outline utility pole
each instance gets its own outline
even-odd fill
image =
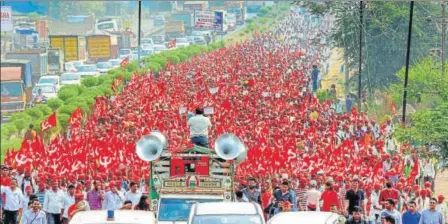
[[[138,8],[138,67],[140,70],[141,66],[140,64],[141,50],[141,1],[139,1]]]
[[[442,41],[441,58],[441,62],[442,78],[444,77],[445,71],[445,65],[446,47],[446,27],[447,23],[446,10],[447,1],[443,1],[445,2],[442,2]]]
[[[360,15],[359,38],[359,68],[358,87],[358,111],[362,111],[362,85],[361,79],[362,65],[362,45],[363,27],[364,26],[363,21],[363,16],[364,6],[363,1],[360,1]]]
[[[414,6],[414,1],[411,1],[410,6],[409,26],[408,31],[407,47],[406,54],[406,61],[405,74],[404,87],[403,96],[402,115],[402,126],[404,127],[406,120],[406,112],[407,94],[408,78],[409,74],[409,70],[410,52],[411,45],[412,29],[413,16]]]

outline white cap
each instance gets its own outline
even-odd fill
[[[288,174],[284,173],[283,173],[281,177],[283,179],[289,179]]]
[[[310,183],[311,186],[316,186],[317,184],[318,183],[314,180],[311,180]]]

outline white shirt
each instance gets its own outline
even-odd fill
[[[436,209],[438,211],[442,214],[443,218],[445,224],[448,224],[448,207],[446,203],[444,202],[441,204],[437,204]]]
[[[136,193],[131,193],[133,192],[129,191],[125,194],[125,201],[128,200],[132,201],[132,205],[134,206],[137,205],[142,195],[143,194],[137,191]]]
[[[205,117],[202,115],[197,115],[195,116],[190,118],[187,123],[190,130],[190,138],[203,136],[204,137],[208,137],[208,129],[212,126],[211,123],[210,118],[206,117]]]
[[[64,193],[60,190],[58,188],[57,192],[55,192],[51,189],[47,191],[44,198],[44,208],[43,210],[49,213],[54,214],[60,214],[61,210],[63,207]]]
[[[12,191],[10,187],[7,187],[1,186],[1,193],[4,193],[6,197],[6,202],[4,206],[4,209],[8,211],[18,211],[21,207],[22,209],[22,204],[24,200],[24,198],[21,190],[17,187]]]
[[[435,172],[433,164],[431,162],[427,162],[424,166],[424,177],[429,177],[434,178],[435,174]]]
[[[75,199],[74,196],[70,196],[69,194],[65,194],[63,198],[63,202],[62,206],[64,210],[63,216],[64,218],[68,218],[68,211],[69,207],[75,203]]]
[[[108,210],[116,210],[120,209],[121,205],[122,205],[122,201],[119,194],[118,193],[113,193],[112,191],[108,191],[107,193],[106,191],[105,197],[103,209]]]
[[[319,200],[320,202],[321,195],[322,193],[320,191],[313,188],[306,192],[304,196],[305,196],[307,205],[311,203],[315,204],[317,208],[316,212],[317,211],[320,211]]]
[[[22,207],[22,213],[24,213],[29,210],[28,208],[28,204],[30,200],[29,201],[29,196],[25,195],[23,198]]]

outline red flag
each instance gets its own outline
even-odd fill
[[[118,78],[117,83],[116,81],[116,85],[118,88],[121,84],[123,80],[123,78],[121,74]]]
[[[82,111],[80,107],[78,107],[71,115],[68,121],[71,126],[79,126],[81,122],[82,116]]]
[[[126,66],[129,62],[129,57],[124,58],[120,63],[121,68],[122,67]]]
[[[174,39],[175,40],[168,41],[168,49],[174,48],[176,45],[176,40]]]
[[[54,113],[51,115],[45,120],[41,123],[41,128],[42,132],[44,132],[56,126],[56,114]]]

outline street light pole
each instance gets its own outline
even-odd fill
[[[442,42],[441,57],[441,61],[442,77],[443,79],[445,72],[445,64],[446,46],[446,27],[447,23],[446,12],[446,8],[447,2],[445,1],[443,2],[442,3]]]
[[[407,47],[406,56],[405,78],[404,83],[403,97],[402,114],[402,126],[404,127],[406,120],[406,112],[407,94],[408,78],[409,74],[409,70],[410,52],[411,43],[412,31],[413,14],[414,8],[414,1],[411,1],[410,6],[409,26],[408,31]]]
[[[140,70],[141,66],[140,64],[141,50],[141,1],[139,1],[138,10],[138,67]]]
[[[364,26],[363,21],[363,16],[364,6],[363,1],[360,1],[360,15],[359,38],[359,68],[358,87],[358,111],[361,111],[362,109],[362,98],[361,94],[362,88],[361,74],[362,70],[362,44],[363,26]]]

